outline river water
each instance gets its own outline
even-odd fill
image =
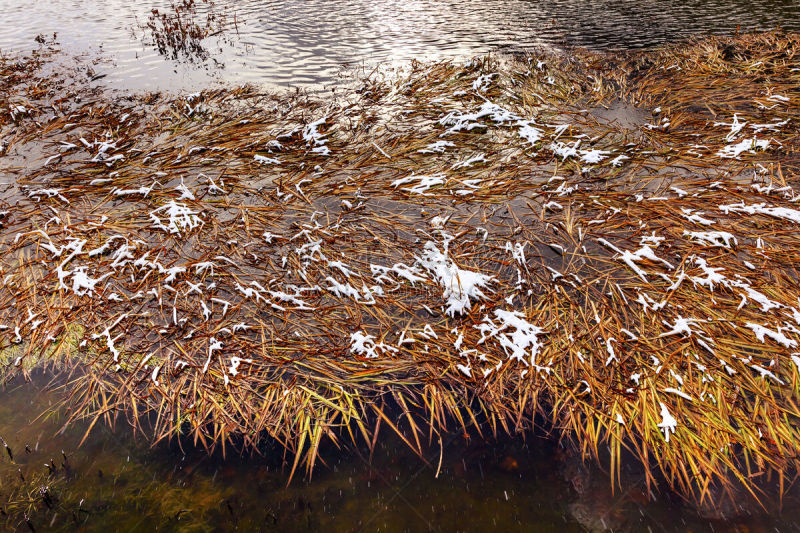
[[[153,7],[166,14],[176,13],[169,1],[145,0],[0,0],[0,51],[25,51],[36,47],[36,35],[56,40],[65,51],[91,59],[102,58],[107,60],[91,66],[90,75],[105,75],[104,84],[125,88],[195,90],[212,82],[251,82],[272,86],[318,86],[336,83],[343,67],[369,69],[378,64],[399,66],[412,59],[464,58],[493,51],[510,51],[577,46],[595,49],[642,48],[699,34],[770,29],[780,24],[787,29],[800,30],[800,3],[795,0],[469,0],[376,0],[359,2],[344,0],[194,0],[193,22],[214,35],[201,41],[203,52],[192,61],[158,52],[152,29],[148,27]],[[216,19],[208,25],[209,12]]]

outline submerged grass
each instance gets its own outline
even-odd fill
[[[362,441],[374,448],[381,428],[389,428],[418,452],[455,428],[467,433],[525,432],[537,415],[590,458],[610,452],[613,473],[628,450],[680,492],[701,502],[735,496],[743,487],[756,498],[765,478],[777,477],[783,490],[797,475],[800,317],[796,196],[800,107],[800,35],[777,32],[728,38],[714,37],[649,52],[477,59],[465,65],[414,63],[401,76],[372,75],[337,96],[267,94],[251,87],[181,96],[123,96],[85,89],[43,75],[47,54],[0,62],[1,181],[7,182],[0,199],[0,349],[6,372],[24,371],[28,359],[65,364],[74,374],[67,391],[72,417],[140,424],[142,413],[153,413],[155,441],[188,432],[203,447],[226,446],[234,436],[250,448],[269,435],[293,453],[291,473],[313,471],[323,439]]]

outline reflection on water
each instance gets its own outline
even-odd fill
[[[0,459],[0,530],[35,531],[151,531],[155,530],[206,531],[520,531],[643,531],[784,531],[800,517],[796,496],[785,501],[783,517],[738,509],[740,516],[726,521],[701,519],[694,510],[663,493],[656,502],[648,502],[641,471],[622,469],[622,490],[610,491],[608,478],[598,470],[590,471],[581,462],[549,440],[534,437],[509,439],[487,445],[475,438],[467,442],[461,434],[446,436],[438,479],[439,447],[428,450],[426,464],[386,432],[370,463],[367,450],[322,450],[325,465],[318,468],[311,483],[298,480],[287,487],[281,449],[263,447],[258,455],[241,457],[229,448],[227,459],[218,454],[210,456],[188,442],[162,443],[151,447],[119,422],[115,431],[99,423],[79,448],[88,425],[80,423],[57,435],[64,419],[50,409],[59,395],[41,391],[46,381],[42,375],[29,384],[13,383],[0,393],[0,435],[10,448]]]
[[[153,37],[147,34],[146,21],[153,8],[168,10],[171,3],[164,0],[56,0],[33,2],[0,0],[0,50],[27,50],[35,47],[34,37],[58,32],[58,41],[69,52],[109,57],[107,83],[128,88],[198,88],[211,81],[253,82],[272,85],[316,85],[334,82],[342,66],[369,68],[377,63],[401,64],[413,58],[465,57],[496,50],[521,50],[539,47],[585,46],[597,49],[646,47],[691,35],[712,32],[721,33],[772,28],[779,24],[788,29],[800,30],[800,3],[793,0],[580,0],[414,0],[394,1],[382,0],[355,2],[347,0],[219,0],[196,3],[199,11],[211,9],[229,18],[227,34],[209,38],[203,43],[210,56],[204,67],[163,58],[152,45]]]

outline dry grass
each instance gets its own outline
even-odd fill
[[[706,501],[715,485],[731,492],[744,485],[756,497],[763,479],[777,475],[782,489],[797,475],[800,314],[797,289],[800,212],[794,210],[800,116],[800,36],[775,32],[727,39],[712,38],[662,50],[617,56],[587,54],[413,65],[398,79],[375,74],[338,98],[264,94],[253,88],[211,91],[189,97],[86,94],[78,105],[56,81],[31,75],[46,58],[1,62],[0,122],[8,153],[0,162],[0,181],[8,181],[0,229],[0,345],[7,372],[23,367],[27,358],[73,370],[69,396],[72,416],[137,424],[144,412],[155,413],[155,440],[189,432],[203,446],[224,445],[237,435],[250,447],[269,435],[294,453],[292,473],[301,465],[310,476],[322,439],[361,441],[374,447],[380,427],[389,427],[418,452],[444,431],[519,432],[529,429],[536,413],[591,457],[608,447],[614,468],[627,448],[687,496]],[[475,273],[492,276],[480,293],[467,293]],[[445,311],[460,296],[463,313]],[[442,278],[457,272],[453,285],[444,288]],[[442,140],[442,152],[423,151]],[[178,214],[169,226],[168,206]]]

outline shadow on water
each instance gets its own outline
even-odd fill
[[[388,432],[380,439],[371,461],[367,450],[326,448],[321,454],[326,463],[315,471],[313,481],[296,480],[287,487],[287,467],[282,449],[264,444],[256,455],[209,454],[186,441],[154,445],[122,426],[112,430],[99,423],[80,446],[88,424],[76,424],[59,434],[64,414],[54,409],[60,395],[45,388],[49,378],[39,372],[31,382],[12,381],[0,394],[0,435],[8,445],[0,464],[0,528],[21,531],[435,531],[605,531],[796,531],[799,508],[795,494],[784,502],[784,512],[769,515],[740,507],[730,520],[704,518],[671,494],[660,494],[650,502],[641,472],[631,465],[623,467],[621,489],[611,491],[607,474],[582,462],[551,439],[535,436],[502,439],[489,443],[459,434],[445,436],[442,449],[433,445],[421,460]]]
[[[800,30],[800,3],[788,0],[598,0],[591,2],[572,0],[537,1],[527,0],[426,0],[353,2],[345,0],[205,0],[196,2],[161,0],[51,0],[44,9],[19,0],[0,0],[3,19],[0,29],[0,51],[28,51],[36,46],[35,36],[58,34],[59,43],[67,53],[108,60],[103,66],[107,85],[125,89],[180,89],[195,90],[213,82],[250,82],[277,87],[337,84],[343,67],[372,69],[377,63],[396,68],[413,59],[465,58],[494,51],[511,51],[578,46],[599,50],[649,47],[699,34],[765,30],[782,24],[787,30]],[[174,54],[162,30],[175,22],[186,3],[192,4],[191,21],[197,24],[189,44],[202,54],[199,62],[196,55]],[[153,9],[160,14],[153,20]]]

